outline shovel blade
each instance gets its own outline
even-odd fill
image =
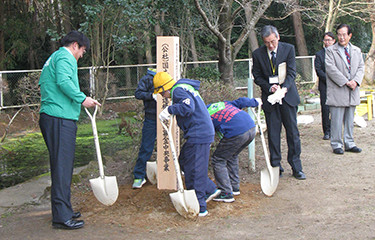
[[[157,166],[156,162],[147,162],[146,167],[146,171],[147,177],[150,183],[154,185],[157,183]]]
[[[180,215],[186,218],[194,218],[198,215],[200,206],[194,190],[185,190],[182,192],[178,191],[174,193],[170,193],[170,197],[175,208]]]
[[[117,181],[115,176],[104,176],[104,178],[99,177],[94,179],[89,180],[94,194],[98,201],[107,206],[113,205],[116,201],[118,197],[118,188]]]
[[[278,185],[279,179],[279,167],[273,167],[270,169],[265,169],[261,170],[261,188],[264,194],[271,197],[276,190]]]

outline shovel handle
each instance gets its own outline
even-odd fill
[[[254,115],[257,119],[257,123],[260,133],[263,149],[267,166],[268,170],[271,171],[272,167],[270,163],[269,154],[268,156],[268,151],[267,149],[265,140],[262,127],[261,128],[260,113],[261,109],[261,105],[259,105],[258,108],[258,114],[256,114],[253,108],[250,108]]]
[[[101,154],[99,141],[97,129],[96,124],[96,115],[98,108],[97,104],[95,107],[94,113],[91,115],[89,111],[85,106],[85,109],[86,113],[87,113],[91,120],[93,133],[95,145],[97,156],[98,163],[99,167],[99,173],[101,178],[104,179],[104,171],[102,159],[102,155]]]
[[[172,133],[172,124],[174,117],[174,115],[172,115],[169,122],[169,129],[166,125],[163,120],[160,121],[164,129],[168,132],[168,136],[171,150],[176,173],[177,179],[178,191],[183,192],[184,188],[183,187],[182,178],[180,169],[180,165],[179,165],[177,156],[174,144]]]

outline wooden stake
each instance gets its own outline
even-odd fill
[[[157,183],[158,189],[175,190],[177,189],[177,180],[171,150],[170,150],[168,134],[163,128],[158,117],[157,118]],[[168,72],[176,81],[180,79],[179,52],[179,37],[169,36],[157,36],[157,51],[156,55],[157,59],[157,72],[162,72],[160,71]],[[171,105],[171,100],[164,98],[158,93],[157,102],[157,116],[159,116],[160,112],[168,106]],[[174,125],[172,129],[177,155],[179,155],[179,129],[174,120]]]

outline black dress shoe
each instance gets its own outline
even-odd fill
[[[295,172],[293,170],[293,177],[297,178],[299,180],[305,180],[306,178],[305,174],[301,171]]]
[[[84,221],[82,220],[75,220],[71,219],[61,223],[53,222],[52,225],[54,228],[63,229],[71,230],[76,229],[82,228],[84,225]]]
[[[73,219],[76,219],[81,217],[81,213],[78,211],[76,212],[74,212],[72,216]]]
[[[359,153],[363,150],[362,149],[355,146],[349,149],[345,149],[345,151],[357,153]]]
[[[323,140],[329,140],[330,138],[330,134],[326,133],[325,135],[324,133]]]
[[[283,170],[280,170],[279,173],[279,177],[283,177]]]
[[[344,150],[341,148],[337,148],[333,150],[333,153],[338,154],[344,154]]]

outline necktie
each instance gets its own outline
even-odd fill
[[[344,47],[346,58],[349,65],[350,67],[350,55],[347,47]]]
[[[271,65],[273,75],[275,75],[276,69],[276,55],[275,57],[276,53],[273,51],[271,51],[271,59],[272,67]]]
[[[276,55],[275,57],[276,54],[273,50],[271,53],[271,59],[273,67],[275,67],[276,63]]]

